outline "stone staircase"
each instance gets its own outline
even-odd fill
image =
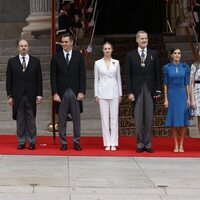
[[[49,72],[51,55],[50,57],[50,41],[49,36],[45,38],[37,39],[33,39],[29,40],[30,50],[30,54],[35,56],[39,58],[41,62],[42,71],[43,77],[43,94],[44,98],[42,104],[38,105],[37,112],[37,118],[36,116],[38,134],[53,134],[47,130],[47,126],[50,121],[51,123],[51,102],[50,79],[50,74]],[[11,109],[7,102],[7,97],[5,88],[6,72],[7,62],[10,57],[17,55],[16,44],[16,39],[10,39],[8,40],[0,40],[0,88],[1,92],[0,99],[0,133],[3,134],[15,133],[16,127],[16,123],[12,118]],[[98,51],[95,51],[95,53],[91,60],[90,59],[89,64],[87,67],[87,89],[85,99],[83,103],[84,107],[84,111],[81,115],[81,131],[83,135],[96,135],[101,134],[100,116],[98,107],[95,103],[94,99],[93,88],[94,81],[93,68],[94,60],[99,58]],[[68,124],[67,133],[71,134],[73,129],[71,121]],[[98,45],[94,45],[94,49],[98,49]],[[100,42],[102,45],[102,40]],[[101,50],[99,52],[101,55]]]
[[[120,106],[119,126],[120,124],[119,132],[123,135],[131,135],[135,133],[134,124],[134,120],[132,116],[132,107],[126,96],[126,90],[124,78],[124,64],[126,53],[131,50],[137,47],[135,39],[132,35],[113,35],[109,36],[94,37],[93,52],[85,57],[87,70],[87,93],[83,102],[83,106],[84,111],[81,115],[81,131],[82,135],[101,135],[101,129],[99,109],[94,100],[94,74],[93,69],[94,65],[94,61],[102,57],[102,47],[103,41],[110,41],[114,47],[113,57],[120,60],[123,86],[123,100]],[[47,126],[51,120],[51,102],[50,79],[49,69],[50,67],[50,41],[49,37],[43,37],[41,38],[29,40],[30,50],[30,54],[31,54],[40,58],[41,62],[43,78],[43,88],[44,98],[43,103],[38,106],[37,119],[36,117],[38,134],[52,135],[52,133],[47,130]],[[2,40],[0,38],[0,89],[1,93],[0,98],[0,133],[3,134],[15,133],[16,127],[16,123],[12,120],[11,109],[7,103],[7,97],[5,89],[5,73],[8,59],[17,54],[16,45],[16,39]],[[149,47],[158,50],[160,58],[160,66],[168,62],[168,55],[166,49],[170,49],[174,45],[174,41],[180,41],[179,46],[182,45],[185,50],[188,44],[175,37],[169,36],[164,38],[160,35],[151,35],[149,39]],[[163,106],[163,97],[160,100],[156,102],[156,107],[153,125],[154,135],[169,135],[169,130],[164,127],[165,115],[166,111]],[[184,60],[188,59],[187,62],[191,61],[191,53],[188,51],[182,53],[186,56]],[[71,122],[68,122],[67,132],[71,135],[73,128]],[[83,44],[87,44],[87,40],[85,40]]]
[[[194,57],[193,59],[192,51],[190,49],[190,43],[189,45],[187,36],[164,36],[163,39],[165,43],[166,50],[168,53],[168,58],[170,58],[170,50],[173,48],[180,48],[182,53],[182,61],[185,62],[190,65],[194,62]],[[197,44],[195,44],[195,38],[193,38],[194,43],[192,44],[195,46],[197,46]]]
[[[113,56],[117,59],[120,60],[121,68],[121,73],[123,85],[123,97],[122,101],[120,105],[119,124],[119,131],[121,135],[131,135],[135,134],[135,125],[133,115],[132,117],[133,113],[131,102],[127,99],[125,82],[124,65],[126,53],[136,48],[137,48],[137,44],[135,41],[135,37],[126,35],[125,37],[121,36],[120,38],[105,38],[105,40],[109,40],[114,46],[114,52]],[[164,136],[169,135],[169,129],[166,129],[164,125],[165,120],[166,110],[163,105],[163,95],[162,98],[156,102],[155,101],[156,104],[154,116],[153,121],[153,129],[154,135]],[[163,64],[167,62],[167,53],[165,47],[165,46],[162,35],[157,34],[153,34],[149,36],[149,47],[155,49],[159,52],[160,63],[161,69],[163,65]],[[161,72],[162,74],[162,69]]]

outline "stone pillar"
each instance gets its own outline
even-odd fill
[[[28,23],[28,25],[24,27],[23,26],[22,32],[21,34],[22,38],[32,38],[35,32],[36,33],[43,32],[47,32],[51,30],[51,0],[30,0],[30,14],[26,19],[26,20]]]

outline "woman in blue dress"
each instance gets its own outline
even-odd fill
[[[167,109],[167,113],[165,125],[172,128],[172,135],[173,133],[175,147],[174,148],[174,152],[184,152],[184,148],[183,145],[184,141],[185,127],[189,125],[188,118],[188,107],[190,103],[189,92],[189,83],[190,69],[188,65],[180,62],[181,56],[181,51],[179,48],[175,48],[171,50],[171,54],[172,62],[165,65],[163,70],[164,74],[164,104]],[[178,134],[180,134],[180,141],[178,141]]]

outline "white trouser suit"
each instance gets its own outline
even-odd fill
[[[111,63],[109,67],[107,67],[103,59],[100,59],[95,62],[95,68],[94,72],[95,78],[95,88],[94,86],[95,97],[99,97],[99,102],[101,118],[102,131],[103,135],[103,140],[104,146],[118,146],[118,123],[119,101],[119,97],[122,96],[122,88],[121,83],[120,68],[119,61],[114,59],[111,59]],[[111,133],[110,131],[111,128]]]
[[[104,146],[118,146],[118,118],[119,102],[119,98],[114,98],[116,99],[99,99],[100,112],[101,116],[101,123],[102,127],[103,139]],[[111,133],[110,131],[111,128]],[[110,116],[110,120],[109,118]]]

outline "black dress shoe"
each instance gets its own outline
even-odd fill
[[[35,144],[30,144],[28,148],[30,150],[35,150]]]
[[[18,150],[22,150],[25,149],[25,145],[23,143],[22,145],[18,145],[17,148]]]
[[[145,148],[145,151],[149,153],[154,153],[153,149],[151,148]]]
[[[60,150],[62,151],[66,151],[67,149],[67,144],[62,144]]]
[[[136,151],[137,153],[141,153],[145,151],[144,150],[143,148],[137,148]]]
[[[82,150],[80,144],[78,143],[74,143],[74,150],[79,151],[81,151]]]

